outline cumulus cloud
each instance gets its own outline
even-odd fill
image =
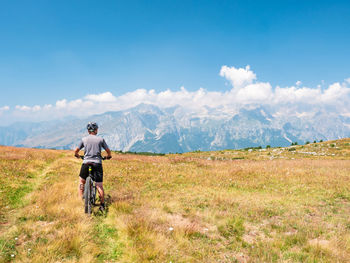
[[[10,109],[10,107],[8,106],[2,106],[4,107],[0,107],[0,111],[9,111]]]
[[[23,111],[30,111],[31,109],[32,108],[24,105],[16,105],[16,107],[14,107],[18,110]]]
[[[41,106],[37,105],[36,105],[32,107],[32,109],[35,113],[36,112],[41,110]]]
[[[326,90],[324,92],[322,95],[321,100],[326,103],[327,102],[335,102],[343,98],[348,96],[350,92],[350,88],[348,88],[344,85],[341,85],[341,84],[337,82],[329,86],[330,87]]]
[[[16,105],[15,109],[18,111],[23,112],[38,112],[42,110],[43,109],[40,105],[35,105],[31,107],[30,106],[22,105]],[[44,110],[45,108],[44,106]]]
[[[0,116],[6,115],[4,113],[10,110],[10,107],[8,106],[2,106],[4,107],[0,107]]]
[[[256,76],[254,72],[250,70],[249,65],[244,68],[239,68],[223,66],[219,74],[231,82],[234,91],[236,95],[236,103],[250,104],[255,103],[274,105],[297,104],[308,104],[312,105],[323,104],[333,104],[347,101],[349,100],[350,88],[346,87],[350,83],[350,79],[346,79],[342,85],[338,82],[331,85],[322,91],[320,84],[316,88],[302,87],[302,83],[299,79],[296,83],[296,86],[286,87],[277,86],[274,90],[269,83],[263,83],[256,81]]]
[[[67,100],[65,99],[61,100],[58,100],[56,103],[56,108],[61,109],[66,108],[67,104]]]
[[[254,72],[250,70],[250,66],[248,64],[245,68],[241,68],[229,67],[225,65],[224,67],[223,65],[220,71],[220,76],[224,77],[232,83],[233,87],[235,87],[239,88],[252,83],[256,78],[256,76]]]
[[[257,103],[261,103],[263,104],[273,99],[273,94],[271,85],[268,83],[254,83],[256,84],[252,84],[245,86],[245,87],[238,90],[237,95],[237,101],[241,102],[245,104]]]
[[[53,106],[50,104],[45,104],[43,107],[44,110],[48,110],[52,108]]]
[[[89,94],[85,96],[85,99],[98,102],[112,102],[116,100],[116,97],[110,92],[104,92],[106,93],[96,94]]]
[[[316,97],[317,98],[319,98],[321,94],[321,90],[318,88],[319,89],[314,89],[303,87],[304,88],[299,88],[292,86],[293,87],[287,87],[283,88],[279,87],[276,87],[274,94],[274,102],[275,104],[288,103],[308,103],[312,104],[317,103]]]
[[[194,110],[199,108],[208,106],[215,108],[219,107],[227,113],[232,114],[238,111],[241,107],[266,105],[273,109],[275,115],[282,114],[293,114],[299,116],[305,116],[311,112],[310,109],[316,109],[322,106],[327,105],[338,109],[340,114],[348,114],[350,111],[349,100],[350,102],[350,79],[347,79],[342,82],[337,82],[325,87],[319,85],[314,88],[302,86],[301,81],[297,81],[295,86],[285,87],[272,87],[270,83],[258,81],[254,72],[247,66],[244,68],[239,68],[223,66],[220,71],[220,75],[231,83],[232,87],[225,91],[209,91],[203,88],[193,91],[189,91],[185,87],[181,87],[177,90],[173,91],[168,89],[160,92],[154,90],[138,89],[124,94],[120,96],[115,96],[109,91],[97,94],[88,94],[82,98],[78,98],[73,100],[61,99],[52,104],[30,106],[24,105],[17,105],[14,110],[17,116],[44,119],[49,119],[63,117],[68,115],[83,116],[94,114],[99,114],[108,111],[124,110],[135,106],[141,103],[152,104],[162,107],[170,107],[178,105]],[[9,111],[9,107],[5,106],[0,109]]]

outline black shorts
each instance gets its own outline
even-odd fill
[[[93,180],[96,182],[103,182],[103,171],[102,164],[98,163],[92,163],[92,172]],[[89,174],[89,170],[88,169],[89,165],[83,163],[81,167],[80,174],[79,176],[83,179],[84,179],[85,181]]]

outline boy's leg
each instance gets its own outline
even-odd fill
[[[96,182],[96,186],[100,197],[101,204],[104,204],[104,194],[103,183],[101,182]]]
[[[101,205],[103,204],[104,206],[104,197],[103,180],[103,169],[102,164],[95,164],[94,166],[95,180],[97,189],[100,197]]]
[[[82,178],[80,176],[79,180],[80,178],[79,187],[79,194],[80,198],[83,198],[84,188],[85,183],[86,181]]]
[[[84,187],[86,180],[86,179],[88,175],[88,165],[84,164],[82,164],[79,176],[79,196],[82,198],[83,197]]]

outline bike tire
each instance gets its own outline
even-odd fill
[[[92,189],[91,194],[91,202],[92,206],[94,206],[96,202],[96,193],[97,191],[95,183],[94,183],[91,188]]]
[[[91,199],[91,188],[92,182],[91,177],[88,177],[86,180],[85,186],[84,189],[84,197],[85,213],[90,214],[91,214],[92,210]]]

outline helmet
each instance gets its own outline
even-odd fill
[[[87,129],[89,132],[93,132],[98,129],[98,127],[97,123],[93,122],[89,122],[87,125]]]

